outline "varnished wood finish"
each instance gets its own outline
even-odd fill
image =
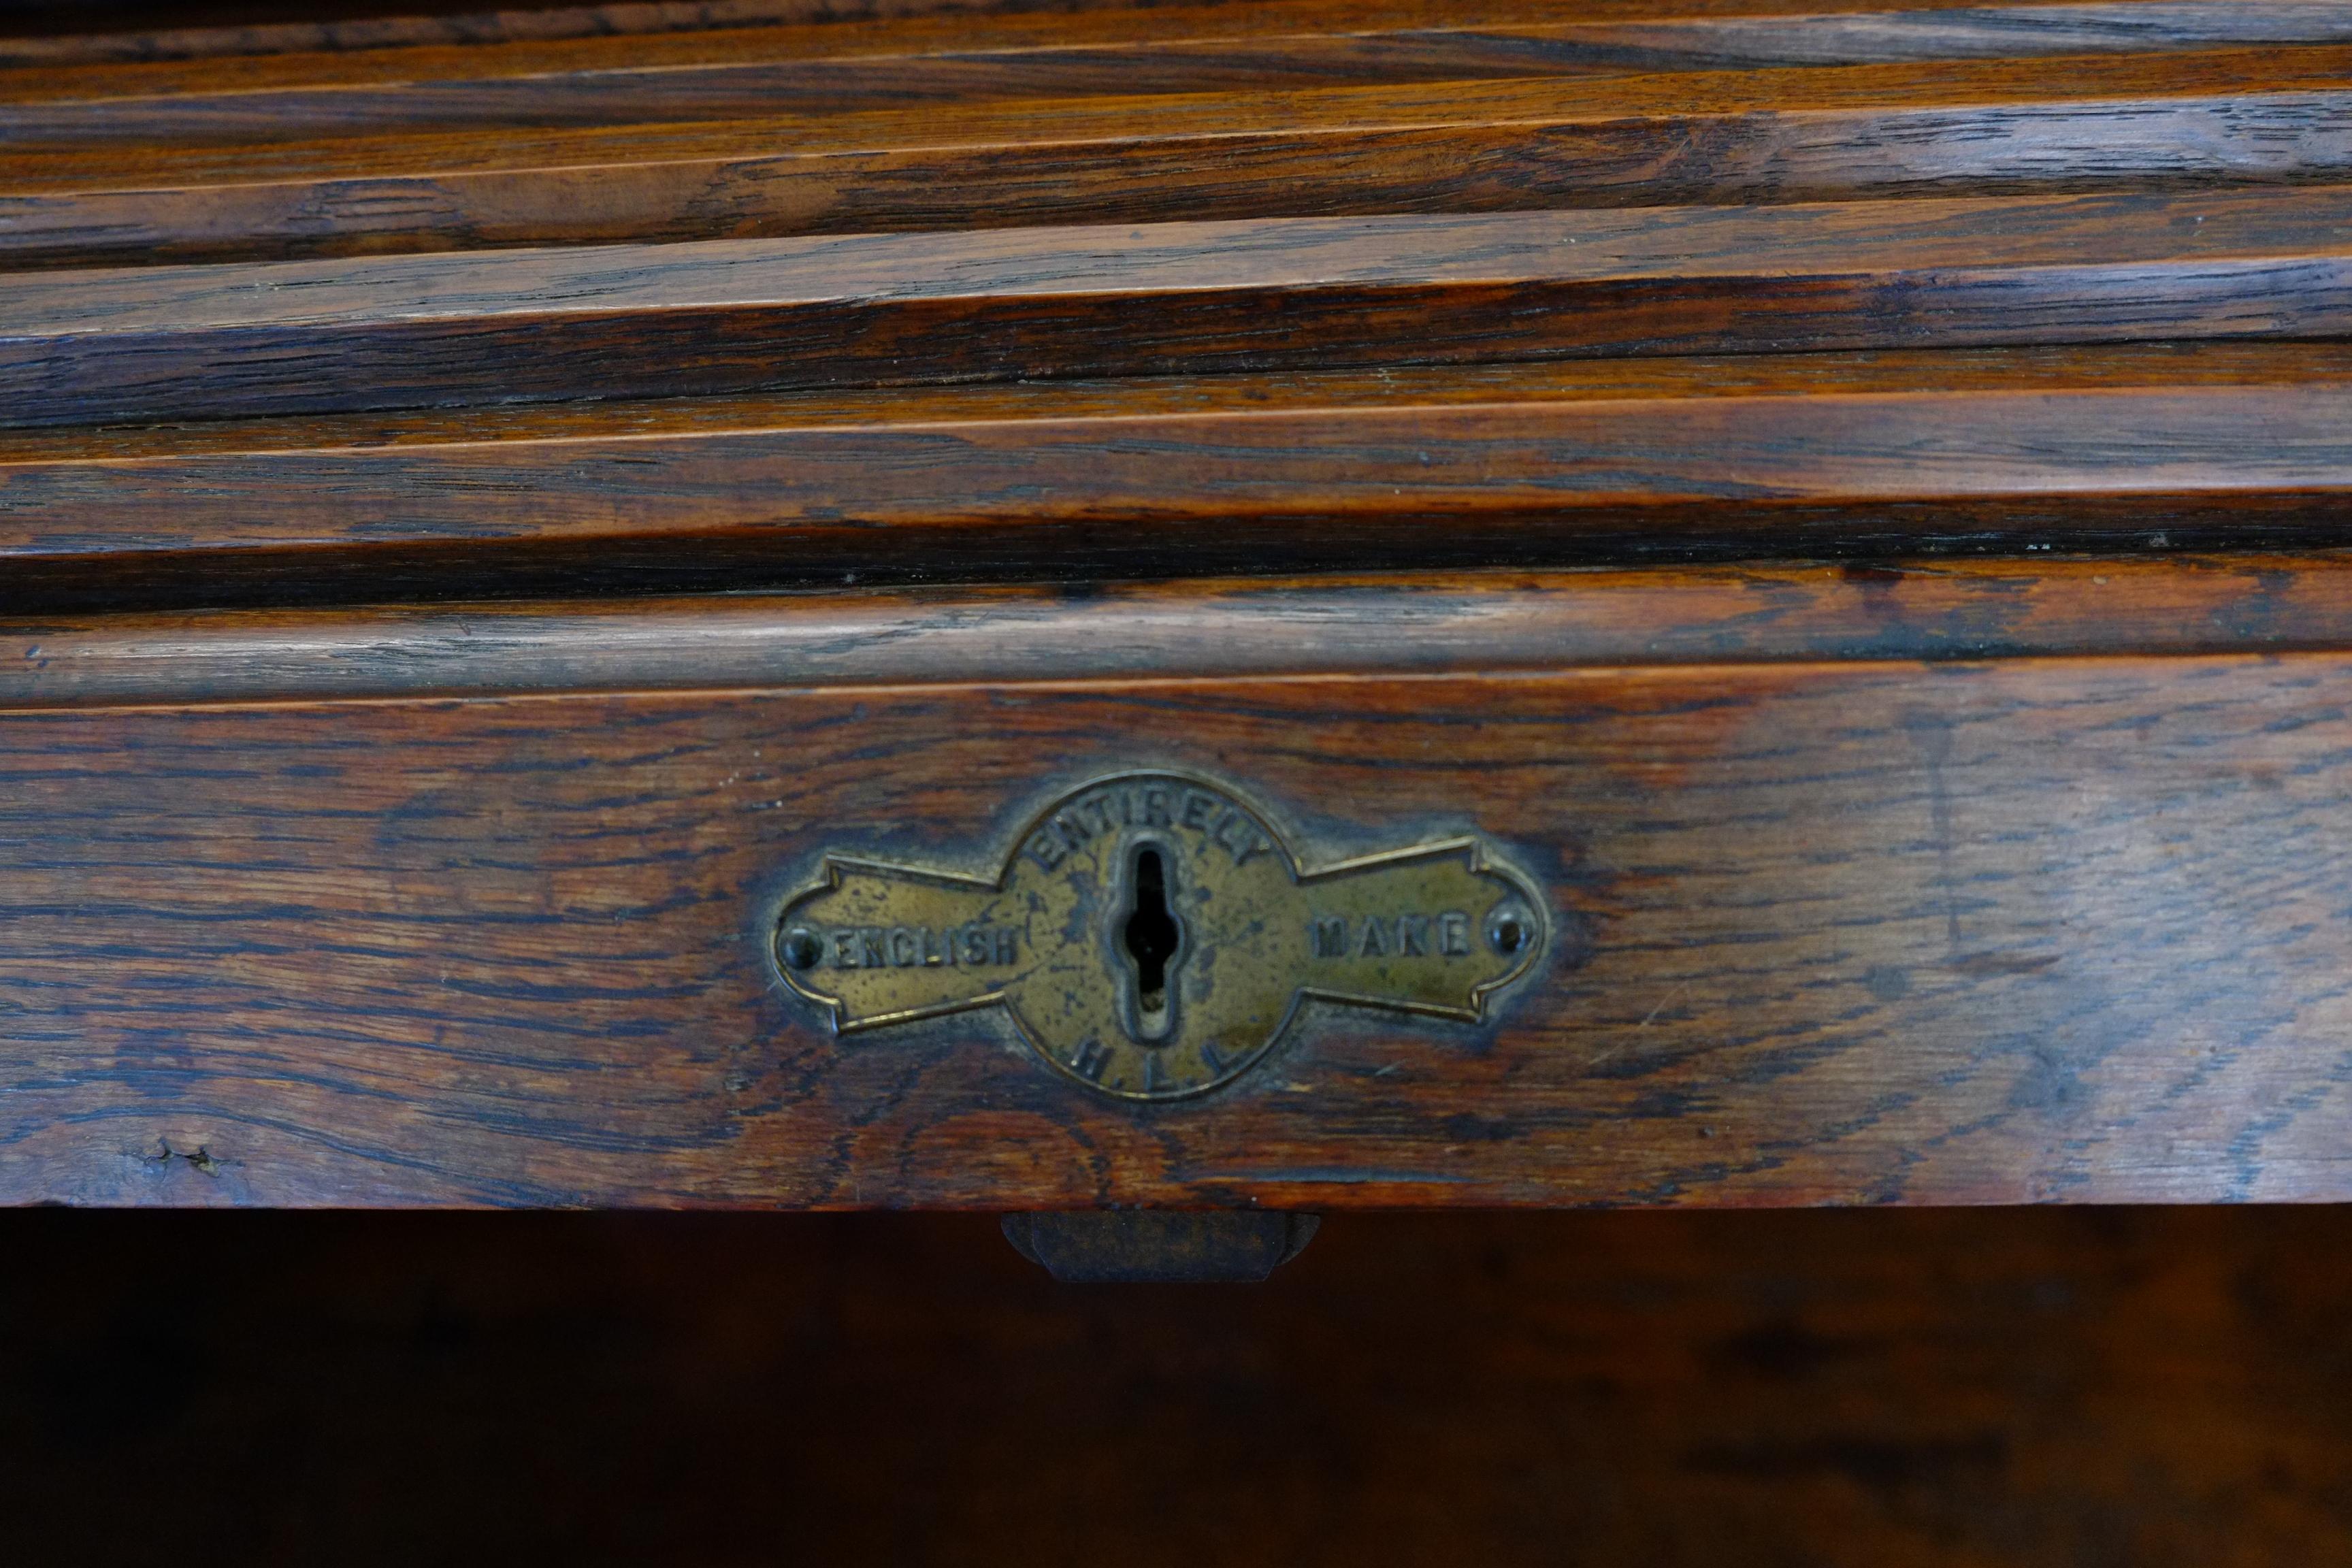
[[[0,1194],[11,1201],[136,1202],[157,1146],[202,1154],[215,1177],[175,1202],[1018,1206],[1128,1203],[1320,1205],[2345,1199],[2351,1096],[2340,996],[2352,936],[2333,911],[2352,820],[2337,780],[2352,658],[2304,654],[1921,664],[1728,664],[1486,675],[1159,680],[15,711],[0,721],[0,931],[4,933]],[[1560,936],[1532,990],[1486,1028],[1319,1018],[1253,1076],[1202,1102],[1141,1110],[1087,1097],[979,1014],[845,1040],[782,994],[767,952],[772,912],[827,848],[985,863],[1025,809],[1087,773],[1143,763],[1203,768],[1239,782],[1318,856],[1390,846],[1401,833],[1475,830],[1510,848],[1555,906]]]

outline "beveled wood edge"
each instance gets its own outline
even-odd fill
[[[1155,679],[1408,674],[1690,663],[1959,660],[2323,651],[2352,647],[2352,551],[2306,555],[1766,564],[1643,571],[1470,572],[1111,584],[1074,590],[1028,586],[64,617],[0,619],[0,709],[229,704],[602,690],[1121,682]]]

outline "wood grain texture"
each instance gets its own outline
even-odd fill
[[[2352,1361],[2339,1327],[2352,1277],[2352,1215],[2338,1208],[1333,1215],[1306,1255],[1258,1289],[1059,1289],[1010,1253],[988,1215],[0,1214],[0,1308],[17,1352],[0,1363],[0,1501],[31,1539],[70,1535],[88,1561],[130,1562],[176,1532],[239,1542],[249,1554],[402,1568],[463,1539],[487,1553],[603,1564],[769,1561],[783,1539],[814,1560],[963,1568],[1034,1564],[1044,1541],[1071,1560],[1171,1568],[1471,1562],[1510,1568],[2298,1568],[2352,1556],[2352,1514],[2340,1483],[2352,1446]],[[158,1184],[206,1180],[177,1158],[157,1164]]]
[[[2344,1199],[2349,1193],[2342,900],[2352,656],[2301,654],[1915,665],[1715,665],[1487,676],[1144,681],[13,712],[1,722],[0,1190],[10,1201],[155,1202],[155,1150],[191,1155],[203,1180],[172,1185],[169,1202],[1002,1207],[1132,1203],[1319,1206]],[[767,922],[824,849],[982,862],[1032,805],[1087,773],[1139,763],[1193,765],[1237,779],[1317,855],[1472,827],[1538,875],[1563,932],[1535,986],[1486,1028],[1318,1016],[1253,1077],[1200,1103],[1141,1111],[1087,1098],[978,1015],[843,1043],[785,998],[766,957]]]
[[[740,241],[209,268],[41,273],[0,279],[0,424],[92,423],[585,396],[710,394],[761,388],[1622,354],[2336,334],[2352,321],[2352,187],[2287,191],[1321,219]]]
[[[136,145],[128,154],[0,157],[0,258],[14,267],[238,259],[657,239],[1362,213],[1459,212],[2018,192],[2341,179],[2352,165],[2352,47],[2094,58],[2021,72],[2014,62],[1621,77],[1592,87],[1543,81],[1024,104],[981,112],[930,110],[585,133],[409,137],[273,150]]]
[[[1031,584],[650,600],[511,603],[43,618],[0,625],[0,708],[24,708],[480,693],[1133,679],[1176,668],[1193,676],[1436,672],[1715,661],[1963,659],[2063,655],[2319,650],[2352,647],[2352,557],[2252,556],[1733,566],[1679,570],[1408,574],[1090,584],[1082,592]]]

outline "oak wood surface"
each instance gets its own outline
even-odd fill
[[[147,1202],[155,1149],[198,1155],[210,1173],[169,1202],[1003,1207],[1129,1203],[1349,1206],[2343,1199],[2347,1195],[2343,882],[2348,658],[2336,653],[1913,664],[1724,664],[1458,676],[1080,681],[540,698],[19,710],[1,719],[0,1194],[11,1201]],[[772,911],[827,850],[984,865],[1034,803],[1088,773],[1139,764],[1201,767],[1234,780],[1318,857],[1470,828],[1498,841],[1537,877],[1561,933],[1529,991],[1486,1027],[1318,1016],[1257,1073],[1202,1101],[1139,1110],[1092,1099],[979,1014],[845,1041],[784,995],[767,950]]]

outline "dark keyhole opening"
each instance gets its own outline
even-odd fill
[[[1139,852],[1135,862],[1133,910],[1124,927],[1123,940],[1137,966],[1138,1006],[1147,1016],[1164,1011],[1168,963],[1179,948],[1180,930],[1168,903],[1165,869],[1160,851],[1147,847]]]

